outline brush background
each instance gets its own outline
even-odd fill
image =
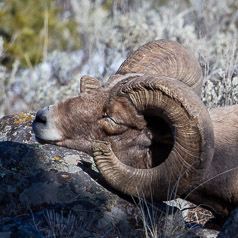
[[[55,103],[65,98],[79,93],[79,87],[80,77],[86,74],[99,78],[103,84],[107,80],[109,75],[113,74],[130,53],[146,42],[157,39],[169,39],[177,41],[193,50],[202,68],[204,76],[204,84],[202,99],[208,108],[236,104],[238,100],[238,63],[237,48],[238,36],[237,32],[238,26],[238,1],[232,0],[217,1],[213,0],[174,0],[168,1],[150,0],[146,1],[136,0],[58,0],[51,1],[44,0],[39,4],[33,4],[35,0],[1,0],[0,5],[0,118],[5,115],[15,114],[20,112],[35,111],[47,105]]]

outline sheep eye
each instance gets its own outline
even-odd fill
[[[128,127],[119,123],[118,123],[109,116],[107,115],[108,116],[104,116],[99,122],[104,130],[108,135],[115,135],[122,134],[124,132],[128,129]]]

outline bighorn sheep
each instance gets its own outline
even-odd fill
[[[160,40],[147,43],[132,54],[120,67],[116,74],[111,76],[107,82],[101,88],[97,79],[87,76],[83,77],[81,81],[81,94],[54,105],[46,107],[38,112],[33,123],[33,130],[38,141],[44,143],[50,143],[83,151],[95,157],[96,164],[103,177],[113,187],[126,194],[149,198],[153,196],[154,200],[163,201],[174,197],[167,196],[173,189],[177,197],[185,198],[197,204],[204,204],[214,212],[227,218],[230,211],[238,205],[238,173],[235,169],[238,165],[238,106],[229,107],[208,111],[201,101],[200,97],[202,86],[202,75],[200,66],[191,52],[176,42],[164,40]]]

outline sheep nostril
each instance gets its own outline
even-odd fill
[[[35,120],[36,122],[46,124],[47,120],[47,117],[44,115],[43,110],[42,112],[41,110],[37,112]]]

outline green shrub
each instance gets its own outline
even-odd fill
[[[11,65],[17,58],[20,62],[21,66],[34,65],[41,61],[42,57],[46,56],[48,50],[58,49],[63,50],[73,49],[79,46],[79,39],[77,36],[76,27],[76,23],[72,20],[63,16],[60,6],[57,6],[55,1],[49,0],[42,0],[38,1],[32,0],[4,0],[0,5],[0,36],[2,36],[4,41],[4,49],[6,49],[4,56],[1,60],[2,63],[6,65]]]

